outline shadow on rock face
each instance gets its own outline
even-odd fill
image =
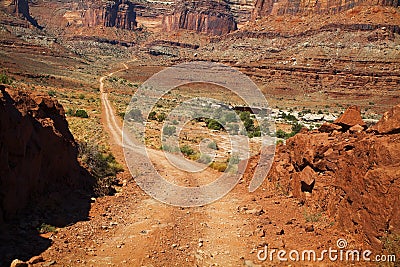
[[[87,220],[95,180],[85,169],[81,167],[77,159],[78,151],[76,143],[69,130],[62,106],[55,100],[47,96],[33,95],[0,85],[0,251],[0,266],[8,266],[13,259],[29,260],[32,256],[40,254],[51,245],[51,232],[56,231],[56,227],[63,227],[81,220]],[[50,232],[40,236],[40,232]]]

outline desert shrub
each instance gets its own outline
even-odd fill
[[[222,126],[217,120],[212,119],[208,119],[207,121],[206,119],[207,128],[213,130],[219,130],[223,127]]]
[[[180,148],[180,149],[183,154],[187,156],[193,155],[195,153],[193,149],[189,146],[187,145],[185,145]]]
[[[84,99],[85,97],[85,95],[83,94],[81,94],[77,97],[80,99]]]
[[[49,92],[48,90],[48,95],[52,97],[55,97],[56,95],[56,91],[52,90],[50,90]]]
[[[156,112],[155,111],[151,111],[149,114],[148,119],[151,120],[156,120],[157,119],[156,114]]]
[[[235,113],[234,112],[231,112],[224,114],[223,119],[224,117],[224,121],[229,122],[237,122],[237,117]]]
[[[322,215],[321,213],[310,213],[305,210],[303,213],[304,218],[306,221],[307,222],[318,222],[320,219]]]
[[[166,118],[166,114],[164,113],[160,113],[157,117],[158,122],[163,122]]]
[[[214,150],[218,150],[218,146],[216,142],[213,141],[211,142],[206,146],[209,148]]]
[[[209,164],[212,160],[210,156],[205,154],[201,154],[199,159],[197,161],[204,164]]]
[[[100,196],[109,195],[113,193],[112,183],[115,183],[117,173],[123,171],[123,167],[118,163],[113,155],[109,151],[108,153],[101,151],[97,145],[89,144],[85,142],[78,142],[79,154],[79,158],[81,162],[87,169],[96,179],[96,184],[94,190],[96,195]]]
[[[143,118],[142,113],[140,109],[133,109],[129,111],[127,117],[128,119],[132,119],[134,121],[138,122],[142,122],[143,120]]]
[[[381,238],[382,244],[383,242],[383,247],[388,254],[400,256],[400,234],[392,233],[391,233]]]
[[[118,115],[119,116],[123,119],[125,118],[125,112],[119,112]]]
[[[75,115],[77,117],[83,118],[87,118],[89,117],[86,111],[81,109],[77,109],[79,110],[76,110]]]
[[[227,129],[230,134],[236,135],[238,133],[239,129],[239,125],[234,123],[231,123],[227,125]]]
[[[171,125],[167,125],[163,127],[163,134],[169,136],[170,136],[174,134],[175,134],[176,130],[176,127]]]
[[[57,232],[57,228],[54,226],[48,224],[42,223],[37,229],[40,234],[43,234],[53,232]]]
[[[224,172],[227,168],[228,164],[225,162],[214,162],[210,164],[210,167],[220,172]]]
[[[161,147],[162,150],[172,153],[180,151],[179,150],[179,148],[177,147],[172,146],[165,144],[164,143]]]
[[[276,137],[284,139],[288,138],[287,137],[287,133],[281,129],[280,129],[276,131]]]
[[[231,164],[238,164],[240,161],[239,155],[235,154],[233,154],[229,159],[228,157],[227,162]]]
[[[12,84],[13,80],[9,77],[8,76],[7,74],[3,73],[1,73],[0,76],[0,84],[5,84],[9,85]]]

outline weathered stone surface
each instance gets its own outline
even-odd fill
[[[366,124],[362,119],[360,109],[360,107],[356,106],[351,106],[347,108],[347,109],[338,119],[334,121],[334,124],[336,124],[348,129],[349,128],[356,125],[359,125],[365,128]]]
[[[47,96],[31,96],[25,92],[14,89],[8,89],[0,85],[0,182],[0,222],[9,220],[25,207],[27,203],[33,201],[32,197],[40,195],[46,192],[66,192],[67,188],[89,188],[90,179],[81,172],[81,168],[77,160],[78,150],[73,137],[69,130],[62,106],[56,101]]]
[[[83,18],[83,22],[84,26],[97,26],[99,25],[109,27],[114,27],[122,29],[132,30],[136,29],[137,25],[136,18],[136,13],[134,10],[134,4],[128,0],[118,0],[114,1],[108,1],[105,3],[100,3],[96,2],[88,3],[88,7],[84,13]]]
[[[400,150],[400,133],[393,133],[388,126],[387,134],[375,135],[374,131],[367,132],[363,131],[355,135],[349,132],[339,132],[335,135],[313,131],[298,134],[287,140],[287,145],[277,146],[274,163],[263,187],[272,191],[278,188],[285,194],[295,196],[311,207],[317,206],[331,218],[339,229],[348,231],[349,233],[356,234],[374,249],[378,250],[382,249],[382,244],[378,239],[390,231],[399,234],[400,224],[400,213],[397,208],[400,204]],[[249,180],[257,165],[257,157],[249,158],[249,164],[245,174],[245,180]],[[382,118],[382,123],[389,122],[396,112],[397,105]],[[310,184],[314,186],[305,188],[305,186]]]
[[[237,25],[232,14],[231,15],[229,7],[225,2],[221,1],[202,0],[200,1],[188,2],[184,1],[178,2],[172,15],[163,16],[163,29],[167,31],[173,31],[181,29],[192,30],[194,31],[212,35],[223,35],[228,33],[237,29]]]
[[[320,127],[318,130],[318,131],[323,132],[329,133],[334,131],[337,130],[335,131],[339,131],[343,128],[341,126],[327,122],[324,122]]]
[[[377,124],[376,124],[368,130],[371,130],[381,134],[396,133],[400,133],[400,104],[399,104],[384,114]]]
[[[256,0],[255,7],[253,11],[252,18],[255,19],[259,17],[264,17],[270,15],[284,15],[288,14],[292,15],[301,14],[336,14],[350,9],[356,6],[368,4],[367,1],[371,5],[391,6],[395,7],[399,6],[398,1],[388,0],[371,1],[357,0],[346,1],[340,0],[309,1],[299,0],[290,1],[282,0],[274,1],[276,0]]]

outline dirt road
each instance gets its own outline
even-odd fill
[[[90,259],[87,263],[92,263],[97,266],[119,265],[136,266],[146,265],[149,261],[155,266],[183,266],[196,263],[201,266],[208,265],[208,257],[210,262],[219,262],[222,267],[229,263],[235,267],[240,259],[239,253],[245,255],[248,249],[246,245],[241,243],[237,233],[240,227],[247,224],[233,216],[240,201],[237,194],[230,198],[204,207],[186,209],[170,206],[159,202],[149,197],[145,196],[135,203],[126,203],[132,210],[124,226],[117,230],[112,238],[101,246],[96,256]],[[170,164],[161,151],[148,150],[150,155],[158,170],[163,176],[167,176],[172,182],[182,182],[194,187],[198,181],[211,180],[215,179],[220,173],[210,170],[197,175],[188,173],[178,170]],[[117,146],[113,150],[119,150],[117,154],[122,155],[122,125],[115,115],[104,86],[104,79],[129,68],[125,63],[123,68],[108,74],[100,78],[100,88],[105,126],[112,138],[112,142]],[[136,190],[140,190],[132,183]],[[231,256],[236,253],[236,257]]]
[[[308,232],[304,230],[307,223],[301,203],[290,197],[271,194],[264,185],[252,193],[248,193],[248,181],[242,181],[227,195],[214,203],[199,207],[184,208],[167,205],[151,198],[137,186],[132,176],[143,174],[125,171],[120,178],[125,181],[116,195],[99,198],[92,204],[88,221],[83,221],[61,229],[50,237],[53,243],[50,249],[41,254],[47,262],[52,262],[56,266],[288,266],[288,262],[262,262],[257,259],[257,252],[268,244],[271,249],[302,249],[323,248],[329,241],[321,239],[320,231],[327,231],[328,221],[322,220],[314,223],[315,232]],[[100,88],[103,111],[102,120],[105,128],[110,134],[110,142],[112,150],[120,162],[124,162],[121,137],[122,133],[122,122],[115,115],[104,84],[106,78],[130,68],[127,62],[121,69],[100,78]],[[161,151],[148,150],[158,172],[168,180],[193,187],[203,182],[211,181],[221,174],[211,170],[201,173],[189,173],[178,170],[170,164]],[[330,266],[318,262],[310,266]],[[307,266],[303,263],[291,266]],[[332,232],[333,241],[337,234]]]

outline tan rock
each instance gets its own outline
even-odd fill
[[[16,259],[12,261],[10,265],[10,267],[28,267],[28,263],[25,262],[18,259]]]
[[[350,106],[338,119],[334,121],[334,124],[339,125],[343,127],[349,128],[358,124],[359,125],[365,128],[366,124],[362,119],[360,109],[360,107],[356,106]]]
[[[374,126],[369,129],[370,131],[374,131],[380,134],[399,133],[400,131],[400,104],[391,109],[383,115],[381,119]]]

